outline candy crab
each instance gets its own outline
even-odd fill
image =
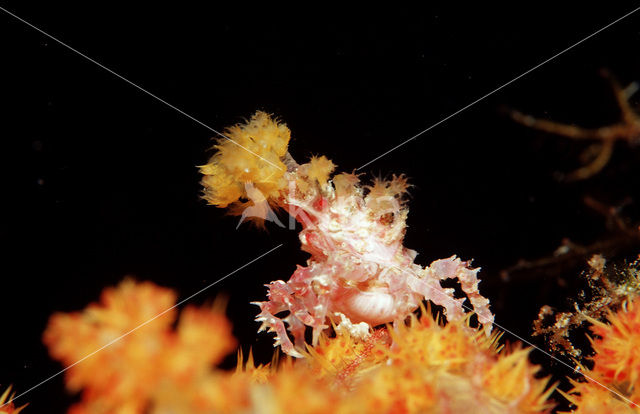
[[[290,132],[284,125],[272,120],[266,113],[258,112],[244,124],[237,125],[226,130],[229,140],[220,140],[216,148],[220,151],[201,169],[204,175],[205,198],[214,205],[231,208],[240,214],[243,209],[251,208],[255,211],[271,212],[270,206],[284,209],[303,226],[300,235],[303,250],[311,254],[306,266],[299,266],[288,281],[277,280],[269,284],[268,301],[256,302],[261,311],[255,320],[262,322],[260,329],[276,333],[275,343],[287,354],[299,357],[305,349],[305,331],[310,327],[314,346],[322,332],[333,324],[336,330],[346,331],[355,337],[366,338],[375,325],[400,322],[418,308],[423,299],[444,307],[444,315],[451,320],[465,319],[464,298],[455,298],[453,288],[443,288],[439,281],[456,278],[485,329],[489,333],[494,319],[488,301],[478,291],[477,269],[470,268],[469,263],[453,257],[436,261],[424,268],[414,262],[417,252],[403,246],[407,212],[405,197],[408,186],[406,178],[394,176],[389,180],[375,179],[372,185],[361,185],[358,175],[345,173],[331,176],[335,167],[326,157],[312,157],[308,163],[299,166],[286,151]],[[261,197],[246,193],[260,191]],[[268,218],[266,213],[255,220]],[[293,343],[289,337],[286,324],[293,338]]]

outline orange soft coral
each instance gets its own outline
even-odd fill
[[[585,382],[581,383],[574,383],[575,387],[570,394],[562,393],[576,408],[569,413],[573,414],[636,414],[640,412],[638,408],[627,402],[615,396],[608,390],[599,385],[592,382]]]
[[[517,350],[511,353],[496,355],[497,334],[489,337],[460,320],[443,325],[433,319],[429,311],[422,309],[422,317],[411,316],[408,322],[376,329],[365,339],[359,339],[349,333],[345,324],[333,325],[334,336],[322,335],[316,347],[308,347],[304,358],[255,367],[251,355],[246,363],[239,362],[236,372],[221,371],[214,365],[235,346],[230,325],[216,304],[213,308],[185,308],[173,329],[174,314],[153,321],[70,368],[67,372],[67,384],[75,390],[82,389],[82,400],[68,411],[73,414],[120,413],[124,414],[161,413],[194,414],[255,412],[311,414],[402,413],[453,413],[470,406],[491,414],[547,413],[549,390],[545,391],[546,381],[533,378],[538,369],[527,361],[527,351]],[[85,348],[97,347],[122,335],[174,300],[173,292],[148,283],[125,281],[117,289],[107,289],[100,304],[91,305],[82,313],[54,316],[45,334],[45,340],[54,356],[68,363],[84,356]],[[78,350],[73,344],[82,345]]]
[[[66,372],[67,387],[72,391],[84,390],[82,402],[73,408],[74,413],[122,412],[139,413],[145,412],[158,396],[158,389],[181,389],[186,386],[190,389],[209,374],[209,367],[217,362],[233,348],[235,342],[231,336],[231,327],[219,310],[188,308],[183,311],[176,330],[172,328],[176,315],[175,310],[171,310],[175,301],[175,293],[170,290],[158,287],[150,283],[137,283],[127,279],[116,288],[105,289],[100,303],[90,305],[83,313],[57,314],[52,317],[44,334],[44,341],[53,357],[70,367]]]
[[[592,343],[595,352],[593,369],[586,372],[587,376],[585,382],[575,383],[575,387],[567,397],[570,401],[578,407],[575,413],[607,413],[640,412],[640,296],[624,301],[618,313],[609,311],[607,324],[594,319],[589,319],[593,324],[591,329],[596,336]]]
[[[592,343],[596,354],[593,359],[594,363],[594,373],[608,383],[625,383],[629,389],[634,390],[634,396],[640,398],[640,385],[638,381],[640,377],[640,297],[632,301],[624,302],[620,311],[608,315],[609,324],[593,320],[594,325],[592,331],[598,338]]]
[[[126,280],[117,289],[109,288],[103,292],[100,303],[90,305],[83,313],[59,314],[53,315],[44,334],[44,340],[52,357],[69,366],[91,355],[81,364],[75,365],[68,370],[66,380],[68,388],[73,391],[84,389],[91,394],[110,394],[114,401],[147,394],[146,387],[152,387],[155,381],[153,362],[166,346],[165,332],[175,319],[175,311],[170,311],[141,327],[135,332],[119,340],[119,338],[171,307],[175,301],[175,296],[172,291],[158,287],[150,283],[137,284],[131,280]],[[125,366],[136,367],[129,371],[121,369]],[[92,355],[96,351],[106,346],[105,349]]]

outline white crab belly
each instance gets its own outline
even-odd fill
[[[411,300],[410,303],[401,303],[392,295],[386,292],[374,291],[358,291],[343,298],[339,306],[339,310],[353,322],[357,323],[361,322],[365,322],[372,326],[388,323],[405,317],[418,307]]]

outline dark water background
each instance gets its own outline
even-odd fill
[[[229,297],[228,312],[245,352],[251,345],[261,363],[270,360],[272,338],[256,334],[255,307],[248,302],[264,298],[268,281],[287,278],[308,256],[300,252],[296,232],[270,226],[268,233],[236,226],[236,220],[201,201],[197,166],[207,161],[212,132],[0,11],[1,82],[0,163],[2,170],[2,259],[0,383],[25,390],[61,368],[49,359],[40,338],[51,312],[79,310],[97,299],[100,291],[129,275],[173,288],[184,298],[282,242],[281,248],[192,300],[204,304],[222,292]],[[139,6],[109,2],[101,5],[30,5],[2,1],[3,6],[215,129],[222,129],[259,109],[278,115],[292,130],[291,154],[302,162],[311,154],[326,154],[344,171],[351,171],[637,7],[637,2],[588,3],[580,2],[536,2],[529,5],[432,7],[424,9],[366,8],[354,11],[317,4],[292,10],[270,6],[159,5]],[[628,202],[620,215],[637,224],[640,219],[640,149],[619,143],[609,165],[596,177],[576,184],[557,181],[558,173],[574,170],[586,145],[526,129],[515,124],[499,112],[505,106],[550,119],[595,127],[617,120],[616,107],[607,84],[597,73],[606,67],[625,84],[640,78],[640,13],[626,19],[362,170],[375,175],[406,174],[414,183],[406,245],[419,251],[420,264],[457,254],[483,268],[481,291],[491,299],[497,323],[530,340],[531,324],[542,304],[563,307],[579,288],[583,259],[548,270],[501,277],[501,272],[519,261],[550,257],[565,237],[583,246],[613,237],[605,219],[582,201],[589,196],[613,207]],[[61,412],[71,401],[59,376],[26,396],[31,412]],[[559,378],[568,370],[535,351],[531,357]],[[616,250],[616,259],[633,257],[633,247]]]

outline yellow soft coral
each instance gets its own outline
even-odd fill
[[[469,327],[462,321],[450,322],[443,327],[423,309],[423,317],[410,316],[409,325],[402,325],[390,331],[394,343],[389,350],[389,359],[393,364],[383,367],[378,379],[374,377],[375,386],[387,389],[391,396],[388,401],[378,401],[378,405],[385,403],[391,413],[394,407],[402,406],[405,412],[458,412],[468,406],[477,407],[479,412],[498,413],[547,413],[553,405],[546,401],[555,387],[548,387],[548,380],[534,377],[539,368],[528,362],[528,350],[501,351],[497,345],[498,333],[488,337],[482,332]],[[416,395],[410,389],[422,389],[424,394]],[[408,392],[411,397],[405,400],[401,397]]]
[[[386,352],[381,348],[389,343],[389,336],[386,329],[382,328],[375,331],[365,339],[358,339],[347,332],[337,332],[335,337],[330,338],[323,334],[315,347],[308,346],[308,354],[305,361],[313,372],[320,377],[330,379],[335,386],[350,388],[354,386],[363,374],[378,366],[387,360]]]
[[[327,157],[323,155],[318,157],[316,156],[312,157],[309,162],[306,171],[307,175],[309,179],[317,181],[321,185],[325,185],[336,166]]]
[[[11,392],[13,386],[9,386],[0,397],[0,414],[18,414],[29,404],[25,404],[19,407],[16,407],[13,402],[16,394]]]
[[[277,197],[280,191],[286,187],[287,181],[283,178],[287,168],[284,161],[290,137],[290,131],[285,124],[279,123],[264,112],[258,111],[245,123],[235,125],[226,129],[225,134],[226,138],[219,139],[214,147],[217,151],[207,164],[200,167],[200,171],[203,175],[204,197],[209,203],[221,207],[226,207],[241,200],[249,198],[245,189],[245,184],[250,183],[268,199]]]
[[[309,354],[297,365],[308,366],[316,378],[328,380],[333,394],[332,398],[342,397],[332,411],[339,413],[458,413],[475,406],[477,412],[497,414],[522,414],[547,413],[554,405],[547,400],[555,387],[548,387],[548,380],[535,378],[539,368],[528,361],[529,350],[516,347],[509,351],[502,350],[497,344],[499,334],[495,333],[490,337],[461,321],[442,324],[432,318],[429,310],[422,308],[422,317],[411,316],[408,323],[377,330],[365,339],[359,340],[340,332],[331,338],[322,336],[317,346],[309,347]]]

